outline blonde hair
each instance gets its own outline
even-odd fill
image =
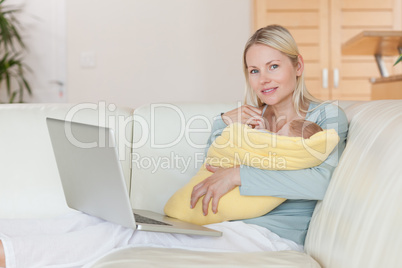
[[[300,54],[295,40],[287,29],[279,25],[269,25],[256,31],[249,39],[245,46],[243,54],[243,69],[246,81],[246,87],[245,104],[250,104],[259,107],[263,106],[262,101],[257,96],[249,84],[247,64],[246,59],[246,55],[250,47],[255,44],[261,44],[269,46],[283,53],[290,59],[294,66],[297,66],[298,62],[298,57]],[[309,112],[302,107],[307,106],[310,101],[320,103],[321,101],[312,96],[306,88],[304,80],[304,72],[296,78],[296,87],[293,93],[293,101],[295,110],[298,115],[301,116],[301,112]]]
[[[289,124],[289,133],[293,135],[291,136],[301,137],[305,139],[309,138],[316,133],[317,133],[323,130],[319,125],[310,121],[302,119],[294,119],[296,120],[292,120]]]

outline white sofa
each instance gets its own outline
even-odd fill
[[[305,245],[306,254],[292,251],[248,253],[220,253],[149,247],[137,247],[113,252],[94,263],[91,267],[285,267],[374,267],[400,267],[399,254],[402,249],[402,166],[399,162],[402,154],[402,100],[366,102],[341,102],[350,122],[347,145],[323,201],[318,203],[311,221]],[[106,125],[116,130],[121,161],[133,207],[162,212],[166,200],[197,171],[202,161],[203,147],[209,135],[212,118],[221,112],[234,108],[237,104],[159,104],[147,105],[134,110],[129,108],[117,108],[113,105],[84,103],[80,104],[22,104],[0,105],[0,218],[22,218],[53,217],[70,211],[65,202],[45,122],[47,116],[94,124]],[[159,166],[152,163],[152,159],[159,159]]]

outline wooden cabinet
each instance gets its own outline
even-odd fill
[[[358,56],[342,55],[342,44],[364,30],[402,30],[402,0],[285,0],[281,1],[267,0],[254,0],[254,26],[256,30],[269,24],[280,24],[289,29],[299,46],[300,51],[305,61],[306,84],[310,92],[315,96],[321,99],[358,100],[369,100],[371,96],[371,89],[370,78],[380,76],[374,56]],[[385,62],[391,75],[402,74],[402,66],[391,67],[397,57],[388,57]]]

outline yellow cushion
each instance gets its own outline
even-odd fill
[[[267,213],[287,199],[267,196],[241,196],[238,187],[229,192],[220,199],[217,214],[212,212],[210,203],[207,217],[203,215],[201,198],[193,209],[190,208],[190,200],[193,187],[213,174],[204,167],[206,163],[215,166],[229,168],[234,166],[245,165],[268,170],[292,170],[309,168],[321,164],[333,150],[339,141],[339,137],[336,131],[332,129],[322,131],[313,135],[308,140],[300,137],[287,137],[268,132],[262,132],[239,123],[234,123],[225,128],[220,136],[213,142],[208,151],[206,161],[199,171],[184,187],[180,189],[168,200],[164,210],[166,215],[196,224],[203,225],[225,221],[258,217]]]

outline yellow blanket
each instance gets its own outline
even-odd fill
[[[208,216],[204,216],[202,210],[202,202],[199,201],[193,209],[190,208],[190,200],[193,187],[213,174],[206,169],[205,164],[226,168],[242,165],[246,165],[262,169],[273,170],[292,170],[309,168],[321,164],[333,150],[339,141],[339,137],[336,131],[332,129],[322,131],[313,135],[308,140],[300,137],[288,137],[253,129],[244,124],[234,123],[225,128],[222,133],[212,144],[209,148],[206,161],[199,171],[184,187],[180,189],[168,200],[164,210],[167,215],[176,218],[189,222],[202,225],[225,221],[258,217],[267,213],[286,200],[282,198],[265,196],[241,196],[238,187],[229,192],[220,199],[218,207],[218,212],[214,214],[209,204]]]

